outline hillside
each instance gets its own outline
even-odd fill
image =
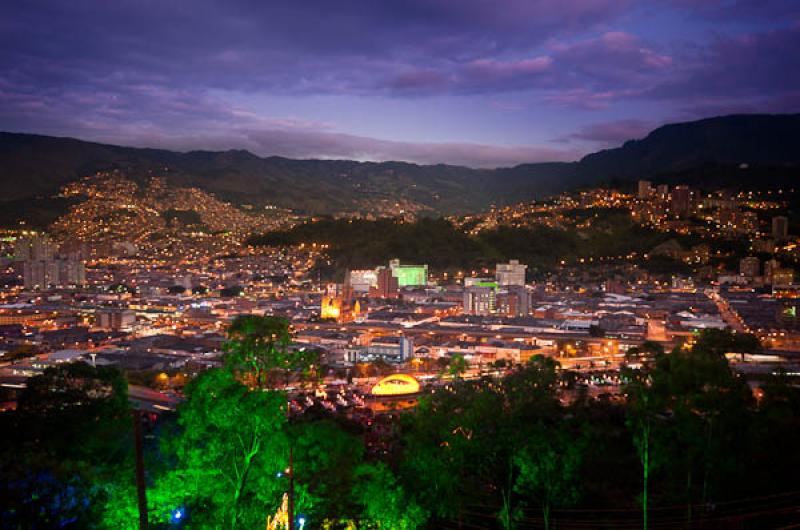
[[[52,196],[65,183],[100,170],[119,169],[132,179],[143,179],[153,174],[164,177],[171,186],[197,187],[235,203],[271,204],[308,213],[366,212],[375,214],[396,213],[398,209],[424,214],[446,214],[480,210],[493,203],[512,203],[578,186],[641,178],[704,185],[758,186],[768,176],[772,183],[793,181],[800,166],[800,115],[744,115],[721,117],[660,127],[643,139],[630,141],[618,148],[593,153],[574,163],[540,163],[488,170],[446,165],[420,165],[402,162],[359,162],[343,160],[296,160],[279,157],[259,157],[246,151],[236,150],[221,152],[197,151],[181,153],[157,149],[143,149],[100,144],[73,139],[14,133],[0,133],[0,185],[4,188],[3,201],[14,201],[12,209],[44,208],[31,198]],[[739,168],[741,164],[748,164],[746,171]]]
[[[756,184],[749,174],[738,170],[740,165],[747,164],[747,169],[757,173],[766,168],[771,170],[771,179],[782,179],[797,176],[796,172],[800,165],[800,114],[786,115],[736,115],[712,118],[686,123],[669,124],[656,129],[643,139],[629,141],[619,148],[605,150],[588,155],[579,162],[579,172],[582,178],[597,177],[631,179],[648,177],[668,181],[679,179],[699,186],[705,183],[717,185],[720,174],[725,175],[723,182],[730,185],[743,186]]]

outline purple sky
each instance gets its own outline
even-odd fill
[[[185,150],[243,148],[260,155],[456,163],[477,166],[495,166],[537,161],[566,160],[640,136],[662,123],[736,112],[800,112],[800,0],[781,0],[261,0],[26,0],[6,3],[0,22],[0,130],[71,136],[113,143]]]

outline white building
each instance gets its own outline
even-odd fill
[[[376,269],[366,269],[364,270],[351,270],[347,272],[347,276],[345,282],[355,293],[368,293],[371,287],[377,287],[378,283],[378,274]]]
[[[496,313],[496,305],[497,285],[493,282],[489,282],[469,286],[464,288],[463,301],[463,310],[465,314],[481,316],[485,316]]]
[[[510,262],[506,264],[497,264],[496,269],[496,277],[497,283],[501,286],[521,286],[525,285],[527,265],[520,264],[518,260],[510,260]]]

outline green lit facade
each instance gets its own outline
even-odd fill
[[[392,275],[398,279],[398,285],[400,288],[410,286],[410,287],[427,285],[428,273],[428,265],[400,265],[398,260],[393,260],[390,264]]]

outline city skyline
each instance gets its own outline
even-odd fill
[[[9,3],[0,22],[0,436],[0,528],[355,530],[656,528],[661,529],[800,528],[800,313],[800,3],[796,0],[410,0],[406,1],[32,0]]]
[[[415,2],[401,6],[352,2],[282,6],[277,4],[143,3],[16,4],[1,25],[0,119],[5,130],[68,136],[117,144],[178,149],[247,149],[257,154],[309,158],[390,159],[489,167],[527,162],[573,160],[589,152],[640,137],[663,123],[737,112],[792,112],[800,109],[799,56],[791,52],[800,46],[800,9],[792,2],[644,2],[571,0],[566,2],[511,2],[498,6],[476,1],[459,4],[458,9],[440,2]]]

